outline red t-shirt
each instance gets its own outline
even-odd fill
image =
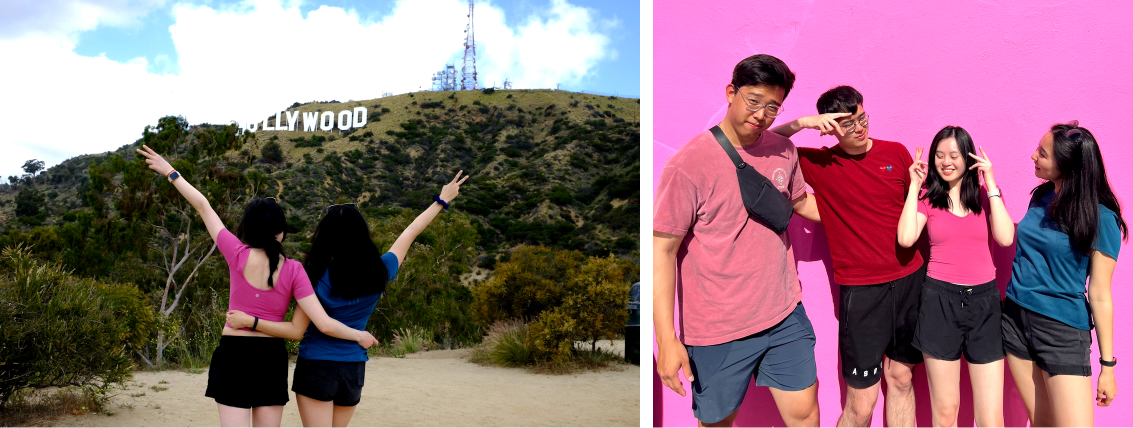
[[[837,146],[818,149],[798,147],[800,164],[805,180],[812,188],[817,199],[820,216],[826,231],[833,261],[834,278],[836,283],[849,286],[878,284],[904,277],[920,268],[924,263],[917,247],[903,248],[896,241],[896,231],[909,185],[908,170],[912,163],[912,158],[905,147],[898,143],[875,139],[869,152],[858,155],[849,155]]]
[[[750,218],[741,198],[736,168],[710,131],[696,136],[673,155],[664,166],[657,184],[654,209],[653,230],[684,237],[677,254],[676,283],[680,323],[679,338],[686,345],[706,346],[724,343],[766,330],[786,318],[801,300],[801,291],[790,241],[787,233],[777,234],[759,221]],[[763,132],[759,140],[747,148],[735,148],[742,159],[774,183],[782,194],[792,200],[803,195],[807,189],[798,168],[798,154],[788,138],[769,132]]]

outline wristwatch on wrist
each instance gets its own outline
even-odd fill
[[[1112,361],[1108,361],[1103,359],[1099,356],[1099,363],[1103,366],[1108,367],[1112,367],[1116,366],[1117,361],[1115,356]]]
[[[1001,197],[1001,193],[997,186],[996,188],[989,190],[988,189],[987,195],[989,198],[994,197]]]
[[[167,176],[167,178],[169,182],[173,182],[175,180],[180,177],[180,173],[175,170],[172,170]]]

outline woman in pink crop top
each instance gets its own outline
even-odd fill
[[[285,234],[286,222],[282,208],[272,199],[254,199],[246,205],[243,217],[235,235],[228,231],[205,197],[174,170],[169,163],[147,146],[138,151],[151,169],[165,176],[198,213],[227,263],[230,271],[230,309],[238,309],[254,317],[270,321],[283,321],[292,297],[321,332],[334,337],[357,342],[364,349],[377,343],[371,333],[353,329],[328,316],[315,295],[308,276],[299,262],[284,258],[281,242]],[[249,329],[238,329],[225,325],[221,340],[212,357],[206,394],[217,402],[221,426],[280,426],[284,406],[289,400],[286,384],[288,361],[284,340],[255,331],[256,325]]]
[[[1014,239],[1014,224],[1007,211],[994,179],[991,162],[981,147],[979,157],[970,135],[962,127],[948,126],[937,133],[929,149],[932,166],[921,160],[922,150],[918,146],[914,163],[909,169],[910,186],[898,227],[897,242],[904,247],[916,245],[922,231],[927,227],[930,249],[925,282],[921,292],[920,306],[913,345],[923,352],[928,375],[934,426],[955,426],[961,396],[959,387],[961,354],[967,359],[972,386],[975,418],[978,426],[1004,426],[1002,404],[1004,369],[1004,354],[1001,329],[1001,296],[995,281],[996,276],[989,241],[993,240],[1001,247],[1010,246]],[[986,187],[979,186],[981,171]]]

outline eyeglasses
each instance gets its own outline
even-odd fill
[[[1071,121],[1066,124],[1071,127],[1070,129],[1065,131],[1065,137],[1071,141],[1075,143],[1081,143],[1083,137],[1083,133],[1081,129],[1079,129],[1079,123],[1076,119]]]
[[[783,107],[779,105],[767,103],[761,103],[742,94],[737,89],[736,94],[739,95],[744,100],[746,109],[754,113],[762,109],[765,109],[765,115],[770,118],[774,118],[783,112]]]
[[[861,117],[855,121],[852,117],[845,121],[839,122],[839,126],[843,128],[844,132],[849,133],[854,132],[859,124],[864,128],[868,128],[869,124],[869,117],[868,113],[863,113]]]

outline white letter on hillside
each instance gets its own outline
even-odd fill
[[[352,115],[350,110],[342,110],[338,115],[338,129],[344,131],[350,129],[353,125]]]
[[[318,124],[318,112],[303,112],[303,125],[304,132],[312,132],[316,131],[316,127]]]
[[[245,126],[245,129],[250,132],[256,132],[258,124],[253,122],[254,123],[250,123]]]
[[[275,129],[280,131],[284,129],[284,127],[281,123],[283,119],[283,112],[281,111],[277,113],[275,123]]]
[[[354,108],[354,127],[357,128],[364,127],[366,124],[368,119],[367,114],[367,108],[363,106],[359,106]]]
[[[295,131],[297,123],[296,122],[299,116],[300,112],[298,111],[288,111],[287,114],[288,131]]]
[[[327,111],[328,112],[323,112],[320,118],[320,129],[324,131],[329,131],[333,129],[334,125],[334,113]]]
[[[268,125],[269,119],[265,118],[263,122],[261,127],[263,131],[273,131],[276,129]]]

